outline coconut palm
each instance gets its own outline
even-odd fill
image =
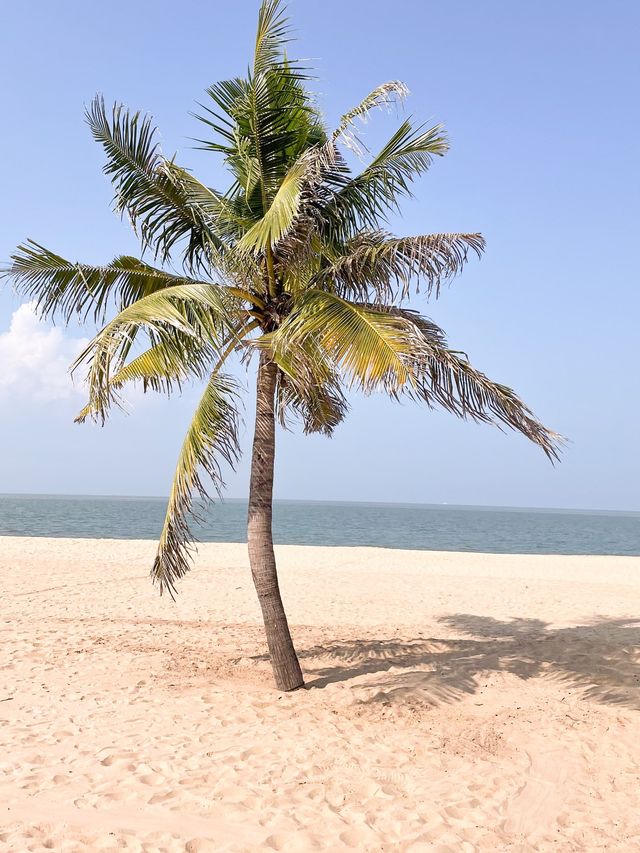
[[[125,383],[139,381],[145,389],[171,394],[189,380],[202,380],[204,389],[180,451],[152,575],[160,590],[171,593],[189,568],[194,539],[189,524],[198,503],[222,488],[222,464],[234,465],[238,457],[238,386],[228,366],[232,358],[257,359],[257,390],[248,515],[249,561],[262,612],[276,684],[283,691],[304,684],[280,595],[272,539],[272,496],[276,426],[298,418],[306,432],[332,433],[348,411],[346,390],[384,391],[394,399],[406,397],[464,418],[506,426],[522,433],[552,458],[557,456],[559,436],[542,425],[512,390],[489,379],[449,346],[440,327],[406,305],[414,290],[436,298],[443,283],[459,273],[470,254],[481,255],[485,242],[478,232],[397,237],[388,231],[388,217],[411,192],[412,184],[448,147],[443,127],[402,124],[374,157],[359,143],[357,126],[373,109],[398,104],[408,93],[402,82],[379,85],[329,133],[306,89],[308,74],[303,65],[285,57],[289,29],[281,0],[264,0],[260,9],[253,62],[247,76],[212,84],[199,116],[205,130],[199,145],[222,156],[232,179],[226,192],[210,188],[161,152],[151,118],[117,104],[110,110],[98,96],[87,110],[87,123],[106,156],[105,171],[114,184],[116,211],[130,219],[147,261],[123,255],[103,266],[71,262],[30,240],[18,248],[8,273],[20,292],[34,301],[41,316],[93,320],[101,329],[76,363],[87,367],[89,400],[78,418],[104,421]]]

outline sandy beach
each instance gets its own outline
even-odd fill
[[[244,545],[203,544],[176,602],[158,596],[147,577],[155,542],[133,541],[1,538],[0,559],[4,587],[0,615],[0,850],[265,851],[515,851],[636,850],[640,848],[640,558],[520,556],[287,546],[277,548],[283,593],[309,688],[281,695],[273,687]]]

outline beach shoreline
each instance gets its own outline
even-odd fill
[[[155,547],[154,541],[0,537],[0,566],[6,586],[0,626],[0,720],[2,732],[0,850],[359,850],[440,851],[634,849],[640,845],[640,746],[636,737],[640,698],[640,558],[460,553],[334,546],[276,546],[283,595],[308,689],[285,695],[274,690],[244,544],[199,544],[193,571],[182,581],[176,603],[154,591],[148,575]]]

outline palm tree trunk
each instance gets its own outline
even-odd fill
[[[248,517],[248,545],[250,565],[254,583],[262,611],[268,647],[277,688],[288,692],[304,685],[300,666],[292,640],[280,593],[272,537],[272,499],[275,453],[275,420],[274,407],[277,367],[262,353],[258,369],[255,435],[253,444]]]

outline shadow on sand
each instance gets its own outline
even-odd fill
[[[432,704],[455,702],[479,689],[482,677],[495,672],[509,673],[525,680],[539,677],[554,680],[579,691],[583,698],[607,704],[640,710],[640,619],[597,620],[588,625],[551,630],[547,623],[533,619],[514,619],[506,621],[466,614],[455,614],[438,620],[454,631],[469,635],[469,639],[423,638],[413,640],[387,639],[337,641],[300,649],[300,656],[309,675],[308,687],[318,688],[362,676],[379,676],[365,679],[370,700],[415,697]],[[333,660],[326,666],[326,658]]]

